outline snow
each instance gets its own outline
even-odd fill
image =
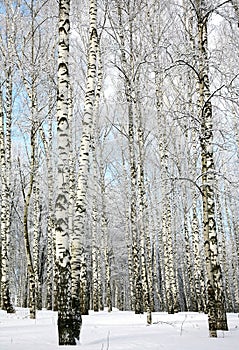
[[[29,315],[28,310],[18,308],[16,314],[8,314],[4,311],[0,310],[0,350],[44,350],[67,349],[96,350],[197,350],[234,350],[238,348],[239,338],[239,319],[238,314],[228,314],[228,318],[229,332],[218,332],[218,338],[209,338],[208,331],[207,316],[203,314],[188,312],[184,312],[172,315],[165,313],[157,312],[153,313],[153,324],[149,326],[146,323],[146,315],[135,315],[133,312],[113,310],[110,314],[106,311],[97,312],[90,311],[89,316],[83,316],[83,322],[80,343],[76,346],[57,346],[57,313],[45,310],[37,312],[37,318],[34,320],[29,319]]]

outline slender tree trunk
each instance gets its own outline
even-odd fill
[[[138,144],[139,153],[138,160],[138,174],[139,204],[139,225],[140,247],[141,259],[142,287],[145,311],[147,312],[147,323],[150,324],[152,323],[152,312],[154,308],[152,300],[152,273],[151,254],[152,256],[151,247],[149,233],[149,228],[148,205],[146,196],[145,179],[144,161],[145,157],[144,144],[144,134],[142,122],[142,118],[140,108],[138,108],[138,114],[137,112],[138,120],[137,130]]]
[[[197,207],[198,209],[198,192],[197,194],[198,189],[194,187],[192,195],[192,219],[191,223],[192,235],[192,242],[194,261],[194,271],[195,289],[197,305],[198,312],[206,312],[206,300],[204,296],[205,287],[204,266],[203,261],[201,254],[202,244],[202,240],[199,227],[199,221]],[[197,174],[197,170],[198,154],[197,147],[196,134],[195,130],[196,126],[192,130],[192,172],[192,178],[196,180]],[[192,120],[193,126],[196,120]]]
[[[11,300],[10,296],[9,279],[9,252],[10,230],[10,209],[9,200],[10,202],[9,193],[9,185],[10,185],[8,168],[6,162],[6,156],[9,155],[9,151],[6,155],[6,145],[4,131],[4,120],[3,109],[2,96],[1,85],[0,88],[0,154],[1,176],[1,182],[2,186],[1,191],[1,282],[0,286],[1,288],[0,292],[1,300],[1,308],[9,313],[15,312]],[[8,123],[7,122],[7,127],[10,127]],[[8,159],[9,163],[10,161],[9,157]],[[8,118],[10,116],[7,114]],[[10,132],[9,130],[6,132]]]
[[[156,225],[157,219],[155,220],[154,216],[159,217],[158,213],[158,209],[156,209],[156,211],[155,216],[153,209],[152,200],[150,200],[150,208],[149,212],[151,213],[152,233],[152,276],[153,294],[155,301],[155,308],[157,311],[160,310],[165,310],[164,300],[163,296],[164,294],[164,290],[162,280],[162,269],[161,264],[163,252],[162,254],[162,244],[160,244],[159,239],[160,228]]]
[[[98,223],[100,219],[99,214],[99,205],[97,200],[98,190],[100,186],[101,180],[101,176],[98,170],[97,161],[97,152],[99,139],[98,130],[98,123],[99,105],[101,93],[103,76],[103,69],[101,57],[100,47],[98,43],[97,50],[98,68],[97,83],[96,87],[94,104],[93,109],[93,114],[92,118],[93,122],[92,131],[92,135],[94,135],[92,138],[91,146],[93,158],[93,169],[95,189],[94,189],[92,213],[93,220],[92,227],[92,273],[93,289],[92,293],[93,297],[93,307],[94,311],[98,311],[103,308],[102,303],[103,303],[102,286],[102,277],[100,265],[101,257],[101,240],[99,240],[99,230]],[[102,231],[104,231],[103,226],[103,216],[104,214],[101,210],[102,220]],[[103,239],[104,242],[104,236]]]
[[[47,310],[53,310],[54,278],[54,271],[55,251],[54,247],[55,227],[54,211],[53,198],[53,181],[54,175],[53,177],[52,154],[52,144],[53,140],[52,135],[52,119],[50,116],[49,125],[49,137],[48,142],[43,128],[39,129],[43,144],[45,153],[46,160],[48,187],[48,207],[47,230],[47,271],[46,284],[47,288],[46,297],[46,306]]]
[[[221,204],[221,200],[219,195],[217,192],[216,197],[216,201],[217,223],[217,227],[219,243],[219,256],[220,260],[222,263],[222,269],[224,280],[223,279],[223,284],[225,292],[225,307],[228,312],[233,312],[231,288],[229,281],[229,268],[228,259],[227,254],[228,256],[227,245],[228,247],[226,235],[224,227],[222,209]]]
[[[133,53],[133,37],[132,18],[129,18],[129,32],[130,58],[128,64],[126,54],[125,35],[122,20],[122,5],[118,0],[117,5],[119,32],[119,40],[121,55],[121,63],[125,78],[124,80],[125,94],[127,102],[128,128],[128,139],[130,171],[130,228],[132,240],[132,258],[133,262],[132,265],[134,294],[134,298],[133,302],[135,313],[139,314],[143,312],[143,297],[142,290],[141,269],[140,252],[137,222],[137,207],[136,203],[137,193],[137,171],[135,149],[135,135],[133,103],[133,89],[132,82],[130,77],[134,70],[132,59]],[[130,11],[130,4],[128,3],[128,9],[126,10]]]
[[[101,195],[102,217],[101,223],[102,225],[102,233],[104,245],[104,249],[105,271],[105,275],[106,297],[106,304],[108,308],[108,312],[112,312],[112,303],[111,282],[111,266],[110,262],[109,243],[108,221],[108,219],[106,209],[106,202],[105,195],[106,197],[105,188],[105,175],[104,168],[102,160],[102,156],[101,154],[100,171],[100,181]]]
[[[133,266],[132,245],[132,241],[130,233],[130,218],[129,207],[130,207],[128,199],[129,198],[128,191],[127,192],[126,199],[126,203],[124,206],[124,211],[126,219],[125,222],[125,237],[127,249],[128,265],[129,286],[130,302],[130,310],[134,310],[134,277]],[[123,173],[123,177],[125,180],[123,184],[125,189],[127,189],[127,173],[125,157],[124,156],[123,151],[121,151],[122,157]],[[118,285],[116,284],[116,285],[118,289]]]
[[[213,134],[212,111],[209,76],[208,41],[207,25],[208,21],[208,16],[206,2],[197,0],[198,20],[198,38],[199,60],[199,100],[201,127],[201,153],[202,175],[203,215],[204,246],[206,261],[207,276],[208,312],[209,331],[210,337],[217,337],[217,329],[228,330],[227,323],[224,294],[222,280],[222,275],[218,257],[218,245],[215,215],[215,196],[214,192],[215,180],[215,169],[213,157]]]
[[[96,195],[94,195],[93,198],[92,219],[92,297],[93,309],[95,312],[99,311],[99,292],[98,279],[99,271],[98,273],[99,263],[99,242],[97,234],[99,231],[97,224],[99,219],[98,214],[97,202]]]
[[[168,156],[166,130],[165,131],[166,123],[166,119],[163,113],[162,107],[163,99],[161,80],[159,76],[159,73],[156,69],[155,73],[156,93],[157,114],[158,124],[159,130],[163,129],[159,137],[159,145],[161,169],[162,185],[162,235],[164,255],[165,286],[165,289],[168,313],[173,313],[179,311],[179,304],[176,277],[174,266],[174,252],[172,230],[172,201],[169,188],[168,181]]]
[[[9,281],[9,257],[10,253],[9,249],[12,218],[12,203],[11,198],[12,176],[12,153],[12,119],[13,97],[13,80],[15,64],[14,55],[14,47],[16,36],[16,32],[12,22],[12,12],[11,5],[8,1],[3,4],[5,8],[4,12],[6,33],[1,36],[0,44],[1,56],[1,66],[5,75],[5,82],[0,84],[0,124],[1,133],[0,139],[1,165],[2,198],[1,223],[1,230],[0,235],[3,239],[2,246],[3,259],[0,271],[0,305],[4,302],[5,307],[2,305],[7,312],[15,312],[11,301]],[[2,88],[5,84],[5,104],[3,103],[2,94]],[[1,286],[2,277],[5,281],[2,287]],[[8,275],[2,274],[4,268],[7,274]],[[7,39],[4,46],[4,36]],[[1,301],[1,293],[3,298]]]
[[[30,311],[30,318],[36,318],[36,285],[33,259],[29,234],[29,211],[30,203],[33,191],[34,180],[35,172],[36,150],[36,131],[33,123],[31,131],[31,138],[30,136],[31,144],[30,169],[30,173],[29,186],[26,194],[25,195],[24,183],[21,179],[22,186],[22,190],[24,201],[23,228],[24,226],[24,240],[26,253],[28,273],[29,287],[29,299],[28,303]],[[20,168],[20,159],[19,161],[19,170]]]
[[[96,89],[97,67],[98,36],[97,31],[97,0],[90,0],[90,19],[89,40],[88,63],[87,77],[85,98],[83,124],[82,125],[82,133],[80,147],[79,166],[75,213],[75,230],[72,242],[72,267],[73,271],[72,288],[72,307],[76,322],[74,327],[75,329],[75,338],[79,337],[81,322],[80,309],[83,314],[88,314],[88,291],[86,259],[84,250],[83,241],[85,227],[86,211],[87,206],[86,197],[88,185],[89,163],[89,156],[92,133],[93,118]]]
[[[35,278],[35,287],[36,309],[40,310],[42,302],[41,301],[42,295],[39,294],[40,288],[39,273],[40,269],[39,262],[40,262],[39,249],[39,233],[40,229],[39,224],[39,217],[40,213],[39,202],[39,189],[37,179],[35,179],[33,186],[33,198],[34,204],[33,206],[34,210],[33,219],[34,223],[33,224],[34,228],[33,245],[33,263]]]
[[[194,261],[194,272],[195,290],[197,306],[197,310],[200,312],[206,311],[205,301],[204,294],[205,289],[204,266],[202,260],[201,254],[202,240],[199,227],[199,221],[197,209],[198,205],[198,199],[199,195],[198,190],[195,185],[192,194],[192,219],[191,223],[192,235],[192,242]],[[196,84],[199,88],[199,83],[191,69],[190,69],[188,73],[188,91],[189,95],[188,97],[189,109],[191,117],[192,133],[191,132],[192,142],[192,156],[191,154],[192,164],[191,171],[193,180],[197,178],[199,174],[198,175],[197,166],[199,157],[198,146],[197,126],[198,126],[196,117],[198,113],[197,108],[195,110],[193,99],[192,92]],[[188,9],[189,13],[187,20],[187,30],[189,37],[189,51],[195,52],[196,48],[194,32],[194,27],[193,14],[189,7]],[[194,57],[193,62],[196,67],[196,61]]]
[[[163,276],[164,274],[163,283],[165,288],[165,292],[167,311],[170,313],[178,312],[179,310],[178,290],[177,283],[176,274],[174,266],[174,252],[172,230],[172,198],[170,194],[170,189],[168,183],[168,172],[169,168],[168,155],[168,144],[169,144],[166,131],[167,126],[167,122],[165,114],[163,110],[163,76],[161,75],[159,66],[160,58],[158,54],[158,41],[155,40],[154,26],[150,21],[150,9],[148,6],[148,12],[150,32],[150,38],[152,43],[154,59],[155,89],[156,105],[157,121],[159,133],[158,138],[158,142],[160,158],[161,172],[161,185],[162,207],[162,224],[161,228],[163,249]],[[163,18],[159,18],[162,20],[157,23],[158,27],[158,32],[161,33],[161,24],[164,28],[163,22]]]
[[[193,275],[193,271],[192,264],[193,266],[192,259],[192,253],[191,255],[192,249],[189,234],[188,224],[187,220],[188,220],[186,208],[184,208],[184,231],[185,251],[185,261],[186,267],[185,265],[187,276],[187,284],[188,284],[185,295],[186,300],[187,304],[187,311],[197,311],[197,304],[196,300],[195,287]]]
[[[229,203],[226,203],[226,207],[227,219],[229,228],[229,232],[230,240],[232,243],[232,260],[231,264],[232,268],[232,280],[234,293],[235,303],[234,308],[235,306],[235,311],[233,312],[239,312],[239,283],[238,279],[239,263],[239,245],[237,245],[238,228],[238,222],[236,218],[235,217],[233,210],[231,208],[231,214],[232,216],[231,221],[232,221],[230,225],[230,218],[229,209],[228,207]],[[231,207],[232,203],[230,203]]]
[[[57,107],[57,134],[58,156],[58,167],[57,180],[58,188],[55,206],[56,218],[55,235],[56,233],[56,262],[58,270],[58,333],[59,345],[76,345],[75,337],[73,314],[72,309],[71,286],[71,276],[69,224],[68,216],[69,212],[69,149],[70,147],[69,142],[70,138],[69,131],[69,66],[69,40],[70,22],[69,18],[70,8],[70,0],[60,0],[59,5],[59,33],[58,56],[58,84]]]
[[[102,276],[102,261],[100,252],[99,251],[98,260],[98,296],[99,310],[103,311],[104,309],[103,293]]]

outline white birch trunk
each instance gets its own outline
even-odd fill
[[[216,197],[216,203],[217,225],[217,231],[219,243],[218,245],[219,249],[219,258],[221,262],[222,266],[223,278],[223,285],[225,292],[225,305],[227,312],[233,312],[232,299],[232,295],[229,280],[229,271],[228,256],[227,258],[228,253],[227,250],[228,244],[224,227],[222,211],[221,202],[219,194],[217,192]]]
[[[98,292],[98,296],[99,310],[102,311],[104,310],[103,290],[102,273],[103,275],[102,268],[102,261],[100,252],[99,251],[98,260]]]
[[[69,234],[71,238],[74,232],[74,214],[76,194],[76,177],[75,164],[76,162],[73,150],[73,141],[72,137],[73,131],[73,89],[71,85],[70,83],[69,92],[69,120],[70,140],[69,161]]]
[[[99,264],[98,260],[99,256],[99,241],[97,236],[98,230],[97,224],[99,219],[98,215],[97,200],[95,194],[93,197],[92,219],[92,299],[93,309],[95,312],[99,311],[99,299],[98,276],[99,272],[98,271]]]
[[[30,143],[31,154],[30,157],[30,173],[29,186],[26,194],[25,192],[23,180],[21,180],[23,197],[24,199],[23,227],[25,248],[27,261],[27,268],[29,284],[29,298],[28,303],[30,311],[30,318],[35,319],[36,315],[36,296],[35,289],[36,291],[35,280],[34,265],[29,234],[29,213],[30,203],[33,191],[34,180],[35,172],[36,150],[36,138],[35,129],[33,124],[31,130]],[[20,164],[20,159],[19,162],[19,169],[21,169]]]
[[[100,219],[99,214],[99,208],[98,199],[99,193],[98,186],[99,188],[98,182],[99,174],[97,164],[96,147],[97,137],[96,135],[93,137],[91,149],[92,148],[93,166],[94,192],[92,202],[92,222],[91,226],[92,236],[92,249],[91,253],[92,265],[92,307],[95,312],[99,311],[99,291],[101,276],[99,273],[100,256],[101,248],[101,238],[99,238],[100,234],[99,223]],[[97,134],[95,128],[95,124],[94,126],[95,134]]]
[[[156,307],[154,308],[157,310],[165,310],[164,295],[164,287],[162,281],[162,270],[163,252],[163,248],[162,239],[160,233],[161,229],[157,219],[154,218],[153,206],[150,200],[152,231],[152,264],[153,266],[152,271],[153,277],[152,281],[153,285],[153,291],[155,295],[156,302],[155,303]],[[155,211],[155,218],[159,218],[160,216],[157,208]]]
[[[38,184],[37,179],[34,181],[33,188],[33,199],[34,203],[33,207],[34,211],[33,216],[33,228],[34,226],[33,233],[33,264],[35,279],[35,293],[36,305],[36,309],[41,309],[41,304],[42,304],[41,300],[42,296],[39,293],[40,289],[39,272],[40,269],[39,264],[40,260],[39,253],[39,188]]]
[[[192,243],[194,259],[194,271],[195,289],[197,305],[198,312],[206,312],[206,300],[204,296],[205,287],[205,283],[204,272],[205,271],[204,266],[202,259],[201,253],[202,245],[202,241],[200,233],[198,215],[197,209],[198,207],[198,192],[197,194],[198,189],[194,187],[192,195],[192,220],[191,224],[192,232]],[[192,156],[192,171],[193,179],[196,179],[197,174],[196,170],[198,158],[197,143],[196,138],[195,127],[192,132],[192,143],[193,147]]]
[[[137,173],[135,149],[135,136],[133,102],[133,88],[131,78],[134,70],[133,61],[132,63],[133,37],[132,18],[129,18],[129,32],[130,58],[128,64],[126,54],[125,36],[122,18],[123,17],[121,3],[117,2],[118,21],[119,29],[119,40],[121,55],[121,63],[125,78],[124,81],[125,94],[127,103],[128,129],[128,143],[130,170],[130,214],[129,212],[130,220],[130,228],[132,240],[132,255],[133,265],[132,263],[134,298],[133,302],[135,313],[139,314],[143,312],[143,304],[142,300],[143,296],[142,291],[141,270],[140,251],[137,222],[137,207],[136,203],[137,193]],[[127,3],[128,9],[126,10],[130,11],[130,3]]]
[[[102,86],[103,74],[103,68],[101,58],[100,46],[97,47],[98,71],[98,77],[96,89],[95,93],[95,97],[93,109],[93,114],[92,121],[93,119],[92,134],[93,134],[91,147],[93,156],[93,166],[94,182],[95,192],[93,198],[93,202],[92,215],[93,219],[92,228],[92,269],[93,291],[92,290],[93,298],[93,307],[94,311],[98,311],[103,308],[102,281],[102,277],[100,264],[101,256],[101,241],[97,235],[99,235],[98,223],[100,219],[98,214],[99,210],[99,206],[97,200],[97,196],[99,193],[98,188],[101,182],[101,176],[98,170],[97,165],[97,155],[96,148],[98,148],[99,137],[98,132],[98,124],[99,104]],[[103,240],[104,242],[104,234],[102,231]],[[98,182],[98,177],[100,179]],[[102,221],[103,224],[103,218]]]
[[[6,157],[10,153],[6,154],[5,145],[6,145],[4,131],[4,119],[2,97],[1,85],[0,87],[0,154],[1,176],[1,186],[2,184],[1,193],[1,281],[0,285],[1,289],[0,293],[1,299],[1,308],[9,313],[15,312],[11,302],[10,294],[9,281],[9,252],[10,230],[10,223],[9,186],[9,173],[7,170]],[[8,123],[6,127],[9,127]],[[8,158],[10,163],[10,158]]]
[[[150,20],[150,8],[148,8],[148,12],[150,32],[150,38],[152,43],[154,60],[155,88],[156,101],[157,119],[158,129],[160,133],[158,137],[158,143],[160,156],[161,174],[162,184],[161,188],[162,202],[162,232],[163,254],[163,266],[164,276],[163,283],[165,287],[165,292],[167,309],[169,313],[173,313],[179,310],[178,292],[175,269],[174,268],[174,261],[173,240],[171,228],[171,211],[172,199],[169,193],[169,188],[167,179],[168,175],[167,173],[169,164],[168,163],[168,153],[167,146],[168,140],[166,136],[166,126],[167,128],[166,119],[163,110],[163,97],[162,88],[163,76],[160,75],[159,68],[159,63],[160,59],[158,55],[158,49],[157,47],[158,43],[155,39],[155,33],[154,28]],[[162,24],[164,19],[160,18],[161,21],[157,22],[158,27],[157,30],[159,34],[161,31],[161,22]],[[155,7],[158,9],[157,3]]]
[[[58,337],[59,345],[75,345],[74,321],[72,311],[71,284],[71,275],[69,225],[69,160],[70,142],[69,127],[69,63],[69,40],[70,22],[69,18],[70,8],[70,0],[60,0],[59,5],[59,33],[58,56],[58,84],[57,107],[57,146],[58,154],[57,177],[57,182],[58,188],[55,206],[56,224],[55,228],[56,242],[56,262],[58,269]]]
[[[109,247],[109,240],[108,223],[108,219],[106,210],[105,187],[105,173],[103,164],[102,159],[102,155],[101,153],[100,170],[100,181],[101,197],[102,215],[101,222],[102,232],[104,247],[104,253],[105,271],[105,275],[106,297],[106,305],[108,308],[108,312],[112,312],[112,303],[111,282],[111,268],[110,264]]]
[[[1,116],[0,121],[1,134],[0,138],[1,165],[1,175],[2,189],[1,230],[0,235],[2,238],[2,260],[3,258],[0,274],[0,304],[4,310],[6,310],[9,314],[15,312],[11,299],[10,291],[9,270],[9,254],[10,234],[12,218],[11,217],[12,211],[11,196],[12,180],[11,161],[12,157],[11,153],[12,149],[11,145],[12,121],[13,93],[14,56],[13,50],[15,37],[15,29],[12,20],[11,5],[6,3],[5,13],[6,33],[6,47],[3,42],[3,36],[0,40],[0,45],[2,62],[2,66],[5,76],[5,84],[0,83],[0,112]],[[2,93],[2,86],[5,85],[5,105],[3,106]],[[3,107],[4,107],[5,113],[5,117],[4,119]],[[3,284],[1,284],[1,280],[4,280]]]
[[[168,163],[168,152],[166,148],[167,142],[166,132],[165,130],[166,124],[166,120],[164,114],[163,116],[162,107],[163,99],[161,82],[158,71],[155,69],[156,97],[157,111],[158,127],[160,131],[162,127],[162,131],[159,137],[159,147],[160,157],[161,171],[162,185],[161,189],[162,197],[162,236],[164,251],[164,261],[165,283],[165,289],[168,313],[178,312],[179,308],[178,294],[175,270],[174,267],[174,258],[172,228],[172,200],[170,194],[170,190],[168,184],[168,175],[167,173],[169,164]]]
[[[139,200],[138,198],[139,206],[139,227],[140,247],[141,261],[142,287],[145,311],[147,312],[147,323],[150,324],[152,323],[152,312],[154,308],[152,300],[152,277],[151,254],[152,256],[151,247],[149,233],[149,221],[148,204],[146,196],[145,181],[144,161],[145,157],[144,144],[144,133],[143,129],[141,112],[138,107],[138,114],[137,112],[138,120],[137,130],[139,154],[138,159],[138,178]]]
[[[50,116],[49,121],[49,136],[47,141],[45,133],[43,128],[39,129],[44,148],[46,160],[47,174],[48,196],[48,207],[47,230],[47,278],[46,285],[47,283],[46,302],[46,306],[47,310],[53,310],[53,296],[54,284],[53,286],[54,278],[54,269],[55,253],[55,249],[53,249],[53,242],[55,235],[55,224],[53,198],[53,177],[52,154],[52,144],[53,140],[52,135],[52,119]]]
[[[187,311],[197,311],[196,298],[195,291],[195,287],[193,275],[192,260],[192,253],[191,255],[192,249],[189,235],[188,224],[188,220],[187,215],[186,208],[184,208],[184,230],[185,250],[185,267],[187,274],[187,284],[185,294],[187,305]]]
[[[127,190],[126,201],[124,208],[125,218],[126,218],[125,223],[125,237],[127,249],[128,263],[128,268],[129,284],[130,304],[130,310],[134,310],[134,275],[133,266],[132,245],[132,239],[130,233],[130,218],[128,198],[129,196]],[[123,184],[124,188],[127,189],[127,183],[126,181],[127,177],[127,173],[124,154],[123,155],[123,151],[121,151],[122,157],[123,173],[123,177],[125,180]],[[118,289],[118,284],[117,287]]]
[[[232,212],[232,218],[230,218],[229,208],[229,204],[226,200],[225,204],[226,212],[227,223],[229,231],[229,236],[231,244],[231,259],[230,259],[232,271],[232,279],[234,302],[233,304],[234,310],[233,312],[239,312],[239,283],[238,279],[239,265],[239,260],[238,258],[236,244],[233,233],[233,232],[235,228],[235,235],[237,235],[237,230],[234,224],[235,222],[235,218]]]
[[[212,109],[209,78],[208,40],[207,26],[208,16],[206,3],[204,0],[200,2],[197,0],[197,15],[199,62],[199,100],[201,127],[201,152],[202,174],[203,210],[204,245],[206,261],[207,277],[208,311],[209,333],[210,337],[217,337],[217,329],[228,330],[225,308],[225,303],[222,282],[222,276],[221,269],[218,258],[218,247],[215,214],[215,196],[214,192],[215,180],[215,169],[213,157],[213,132]]]
[[[82,133],[80,145],[79,166],[75,212],[75,224],[74,233],[72,241],[72,267],[73,271],[72,282],[73,313],[78,321],[78,325],[76,325],[76,336],[81,323],[80,309],[84,314],[88,314],[87,289],[86,259],[83,244],[83,240],[85,227],[86,211],[87,206],[86,197],[88,185],[89,163],[89,156],[92,133],[93,117],[96,90],[97,70],[98,35],[97,32],[97,0],[90,0],[90,10],[89,14],[90,18],[89,39],[88,64],[87,73],[86,89],[84,105],[84,112],[82,128]]]

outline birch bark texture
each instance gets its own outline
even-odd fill
[[[11,8],[8,3],[3,5],[6,6],[6,19],[5,23],[6,29],[6,37],[7,39],[5,43],[2,34],[0,40],[0,48],[2,59],[2,65],[5,77],[4,81],[0,83],[0,154],[1,176],[1,182],[2,186],[1,191],[1,242],[1,249],[0,258],[1,262],[0,279],[0,302],[1,308],[5,310],[9,313],[15,312],[14,308],[11,301],[9,278],[9,251],[11,222],[11,185],[12,177],[11,168],[12,170],[11,161],[12,139],[11,140],[12,126],[13,91],[14,56],[13,48],[15,37],[15,32],[13,28]],[[5,101],[4,101],[2,89],[4,88],[5,84]]]
[[[97,26],[97,0],[91,0],[90,3],[89,15],[90,19],[88,57],[88,62],[85,99],[84,104],[84,114],[83,118],[81,142],[80,141],[79,167],[75,211],[74,232],[72,242],[72,306],[75,322],[75,335],[77,339],[80,330],[81,322],[80,310],[84,314],[88,314],[87,268],[83,242],[87,204],[86,199],[88,185],[89,169],[89,157],[92,134],[93,117],[97,84],[97,55],[99,43],[98,41]]]
[[[129,221],[132,243],[132,251],[131,249],[132,261],[133,303],[132,302],[135,313],[139,314],[143,313],[143,297],[141,273],[141,262],[139,240],[137,209],[137,170],[135,146],[135,121],[133,96],[134,92],[134,80],[133,78],[135,70],[133,62],[133,16],[130,16],[131,11],[133,11],[135,3],[131,5],[129,1],[125,6],[120,1],[116,1],[118,20],[118,29],[121,66],[121,68],[124,73],[124,91],[127,103],[128,133],[128,148],[130,177],[130,206],[129,215],[130,223]],[[127,14],[129,23],[128,31],[125,31],[123,18],[124,10]]]
[[[69,42],[70,22],[69,18],[70,8],[70,0],[59,0],[59,32],[58,55],[58,82],[57,105],[57,157],[58,162],[57,167],[57,183],[58,187],[55,208],[56,224],[55,228],[56,248],[56,262],[58,270],[58,337],[59,345],[76,345],[73,329],[72,303],[71,296],[71,275],[70,252],[69,221],[68,217],[69,205],[69,154],[70,150],[69,139],[69,74]]]
[[[30,168],[29,185],[26,192],[24,186],[24,182],[21,173],[21,178],[22,192],[24,201],[23,218],[23,229],[25,249],[26,253],[27,265],[27,269],[29,284],[29,297],[28,304],[30,311],[30,318],[35,319],[36,317],[36,284],[35,277],[33,256],[29,231],[29,223],[30,205],[33,192],[34,180],[35,175],[36,171],[36,157],[37,159],[36,150],[36,124],[35,119],[36,115],[35,94],[35,90],[33,86],[32,92],[29,96],[31,100],[31,112],[32,122],[30,134]],[[19,160],[19,166],[20,164],[20,158]]]
[[[54,287],[53,282],[54,274],[53,263],[55,255],[55,251],[53,248],[53,240],[55,236],[54,232],[55,228],[54,210],[53,199],[53,176],[52,143],[53,139],[52,130],[52,118],[50,115],[48,134],[49,132],[49,140],[47,141],[44,129],[40,126],[40,134],[42,141],[44,149],[46,160],[47,173],[48,195],[48,208],[47,231],[47,280],[46,285],[47,283],[46,302],[46,307],[49,311],[53,309],[53,291]]]
[[[205,252],[207,276],[208,317],[209,329],[209,333],[210,337],[217,337],[217,329],[228,330],[226,316],[224,294],[222,280],[222,274],[218,254],[218,242],[216,226],[215,209],[215,168],[213,154],[213,115],[210,88],[209,73],[208,33],[208,22],[209,14],[206,1],[200,1],[196,0],[197,16],[198,44],[199,56],[199,107],[201,127],[201,155],[202,177],[203,214],[204,248]]]
[[[9,281],[9,248],[10,232],[10,228],[9,199],[9,189],[8,185],[9,181],[6,162],[6,157],[4,127],[4,118],[1,86],[0,89],[0,154],[1,176],[1,226],[1,282],[0,286],[1,290],[1,308],[9,313],[15,312],[11,302],[10,294]]]

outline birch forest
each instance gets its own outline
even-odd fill
[[[149,325],[152,321],[152,312],[161,310],[170,313],[185,311],[203,312],[208,314],[209,335],[216,338],[218,330],[227,330],[227,312],[239,312],[239,41],[239,0],[233,0],[11,0],[0,0],[0,7],[0,227],[1,233],[0,244],[0,308],[12,314],[17,307],[29,308],[30,318],[36,318],[36,310],[44,309],[58,311],[59,345],[74,345],[80,337],[81,317],[91,310],[131,310],[138,314],[145,313]]]

